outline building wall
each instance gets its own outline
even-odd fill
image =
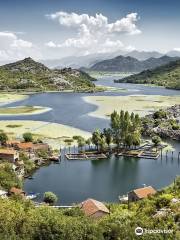
[[[133,192],[129,192],[128,195],[128,200],[131,201],[135,201],[139,200],[139,199],[136,194],[132,191]]]
[[[108,214],[109,213],[106,213],[102,211],[98,211],[92,215],[91,216],[92,218],[96,218],[97,219],[102,217]]]

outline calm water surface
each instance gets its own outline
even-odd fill
[[[180,150],[180,143],[176,142],[171,142],[176,150],[173,161],[170,154],[168,158],[165,157],[154,160],[127,158],[122,157],[116,158],[113,156],[106,160],[92,161],[70,161],[63,159],[59,165],[53,164],[47,167],[43,167],[34,173],[34,180],[25,180],[24,189],[28,192],[35,192],[40,193],[39,199],[41,201],[44,191],[52,191],[59,196],[59,203],[64,204],[69,204],[81,201],[89,197],[104,201],[118,201],[118,195],[124,194],[133,188],[142,187],[142,184],[152,185],[157,188],[160,188],[171,183],[176,175],[180,174],[180,163],[177,158],[177,155]],[[36,120],[60,123],[79,128],[90,132],[96,128],[103,128],[109,125],[108,120],[88,116],[88,113],[96,110],[96,106],[83,101],[82,97],[90,94],[70,93],[43,93],[32,95],[28,99],[8,105],[9,106],[32,105],[37,105],[51,107],[53,111],[38,115],[26,116],[0,117],[0,121],[4,119],[9,120],[15,119],[20,120]],[[128,91],[120,92],[113,92],[97,93],[92,95],[120,96],[136,94],[173,96],[179,94],[178,91],[132,84],[114,84],[112,76],[98,80],[97,84],[114,87],[124,88]]]

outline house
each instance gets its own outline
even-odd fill
[[[21,189],[14,187],[13,187],[9,190],[9,194],[12,195],[21,195],[23,197],[26,195],[24,191]]]
[[[29,152],[33,151],[33,143],[31,142],[21,142],[17,144],[16,147],[17,150],[21,150]]]
[[[128,193],[128,200],[131,201],[136,201],[146,198],[151,195],[155,194],[156,192],[156,190],[151,186],[146,186],[148,187],[144,187],[142,188],[136,189]]]
[[[11,149],[5,148],[7,149],[0,149],[0,159],[3,160],[8,160],[10,162],[15,162],[19,160],[19,154],[16,150],[12,149]]]
[[[29,152],[34,152],[40,150],[49,150],[49,145],[47,144],[42,143],[34,144],[31,142],[20,142],[22,143],[18,143],[16,146],[16,149],[22,151],[20,150],[24,151]]]
[[[44,143],[36,143],[38,144],[33,144],[33,147],[34,151],[43,150],[48,151],[49,149],[49,145]]]
[[[100,218],[110,213],[110,212],[107,208],[103,203],[93,199],[87,199],[87,200],[81,203],[80,206],[80,207],[83,211],[86,216],[90,217],[95,218],[95,219]]]

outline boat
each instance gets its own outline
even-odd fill
[[[26,195],[26,199],[32,200],[38,197],[39,193],[36,194],[32,192],[30,192],[30,193]]]
[[[51,156],[50,155],[49,160],[55,162],[59,162],[60,160],[60,156],[52,155],[54,156]]]
[[[119,201],[122,203],[127,203],[128,201],[128,195],[122,195],[124,196],[119,196]]]
[[[33,180],[34,178],[35,177],[29,176],[28,179]]]

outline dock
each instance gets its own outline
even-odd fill
[[[121,156],[132,157],[138,158],[151,159],[158,159],[160,155],[160,153],[159,152],[151,151],[132,151],[134,152],[130,151],[123,151],[125,152],[118,153],[117,156]]]
[[[78,153],[74,154],[70,153],[72,154],[65,154],[65,157],[69,160],[94,160],[107,159],[107,156],[105,154],[101,153]]]

